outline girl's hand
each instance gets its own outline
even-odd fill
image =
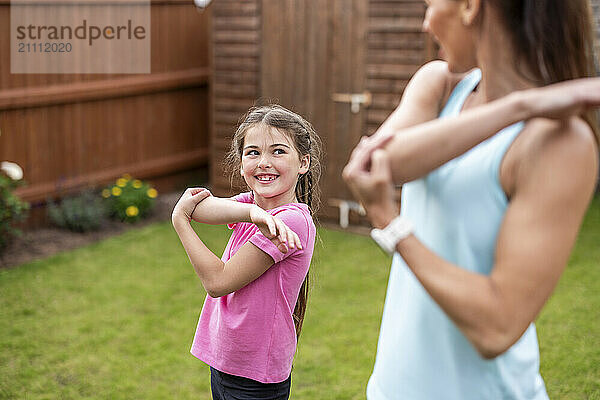
[[[210,191],[205,188],[196,187],[198,188],[188,188],[182,195],[175,206],[172,215],[172,221],[175,221],[181,218],[183,218],[188,221],[191,221],[193,212],[197,204],[211,195]]]
[[[282,253],[286,253],[288,251],[288,247],[302,249],[302,245],[297,234],[290,229],[285,223],[278,218],[273,216],[255,204],[251,209],[250,214],[250,219],[260,230],[262,234],[273,242]]]
[[[361,169],[358,164],[354,165],[348,165],[345,169],[343,175],[344,179],[357,200],[363,205],[373,226],[381,228],[386,226],[399,212],[396,202],[394,200],[394,187],[392,182],[392,178],[390,164],[387,154],[384,150],[377,150],[372,153],[370,171]]]
[[[600,78],[586,78],[567,81],[554,84],[543,87],[520,91],[515,93],[524,103],[524,107],[528,110],[531,118],[540,117],[560,120],[575,116],[580,115],[587,110],[600,107]]]

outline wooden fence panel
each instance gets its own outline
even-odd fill
[[[18,162],[24,169],[27,186],[17,192],[25,199],[35,203],[68,190],[91,184],[102,184],[125,172],[144,179],[155,179],[178,172],[206,166],[208,161],[209,131],[209,77],[208,58],[210,11],[198,12],[191,1],[170,0],[152,1],[151,6],[151,74],[128,75],[122,74],[10,74],[9,39],[9,2],[0,0],[0,159]]]
[[[368,110],[366,131],[369,135],[375,132],[380,125],[398,105],[402,94],[408,82],[416,70],[424,63],[433,58],[433,43],[421,29],[425,11],[425,4],[422,0],[408,1],[401,1],[369,0],[369,20],[367,42],[368,46],[367,69],[367,90],[371,92],[373,96],[371,105]]]
[[[260,79],[259,70],[260,61],[261,19],[261,0],[216,0],[210,6],[213,15],[212,26],[212,39],[210,52],[212,61],[211,86],[211,114],[210,177],[212,190],[217,195],[225,196],[232,194],[231,183],[223,168],[223,161],[230,145],[231,139],[239,120],[248,109],[255,104],[259,96]]]
[[[212,109],[213,166],[212,183],[217,192],[231,194],[229,182],[222,174],[219,166],[238,118],[254,100],[277,102],[303,115],[311,122],[322,137],[326,152],[324,173],[321,183],[323,190],[321,217],[336,218],[338,209],[330,205],[333,199],[353,199],[341,179],[341,172],[360,136],[373,133],[397,106],[408,81],[419,67],[433,57],[433,44],[421,30],[426,4],[421,0],[223,0],[213,3],[213,12],[223,18],[216,17],[213,29],[213,46],[227,46],[214,51]],[[357,113],[351,112],[350,104],[333,101],[335,93],[356,94],[366,92],[372,93],[372,103],[369,107],[361,106]]]

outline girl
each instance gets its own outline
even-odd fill
[[[426,0],[428,7],[423,27],[439,43],[443,60],[424,65],[411,80],[398,107],[374,136],[359,143],[344,171],[344,177],[367,210],[374,228],[373,237],[382,247],[394,254],[374,370],[367,386],[367,399],[536,399],[549,399],[539,369],[539,353],[534,320],[554,289],[564,269],[598,177],[598,135],[591,108],[600,106],[600,79],[575,79],[594,76],[592,28],[588,0]],[[400,217],[393,199],[393,184],[403,184]]]
[[[251,109],[235,133],[227,161],[235,173],[239,173],[251,191],[228,199],[216,198],[203,188],[188,189],[173,209],[172,222],[195,270],[208,294],[202,310],[191,352],[211,367],[211,386],[213,399],[289,399],[292,362],[303,321],[308,291],[308,272],[314,246],[316,231],[312,216],[319,199],[317,185],[320,175],[320,140],[311,125],[300,116],[280,106],[271,105]],[[189,225],[191,220],[212,224],[227,224],[233,231],[221,260],[208,250]]]

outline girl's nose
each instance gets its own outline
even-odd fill
[[[271,164],[269,159],[266,155],[262,155],[259,161],[258,167],[263,169],[271,167]]]

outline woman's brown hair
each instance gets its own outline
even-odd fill
[[[503,22],[507,32],[511,37],[511,42],[516,53],[515,62],[517,71],[528,71],[533,74],[533,80],[539,85],[547,85],[571,79],[597,76],[594,58],[594,24],[589,0],[481,0],[484,8],[489,5],[495,9]],[[588,111],[582,116],[594,131],[597,142],[600,142],[600,136],[596,111]],[[523,67],[518,63],[524,63]]]

